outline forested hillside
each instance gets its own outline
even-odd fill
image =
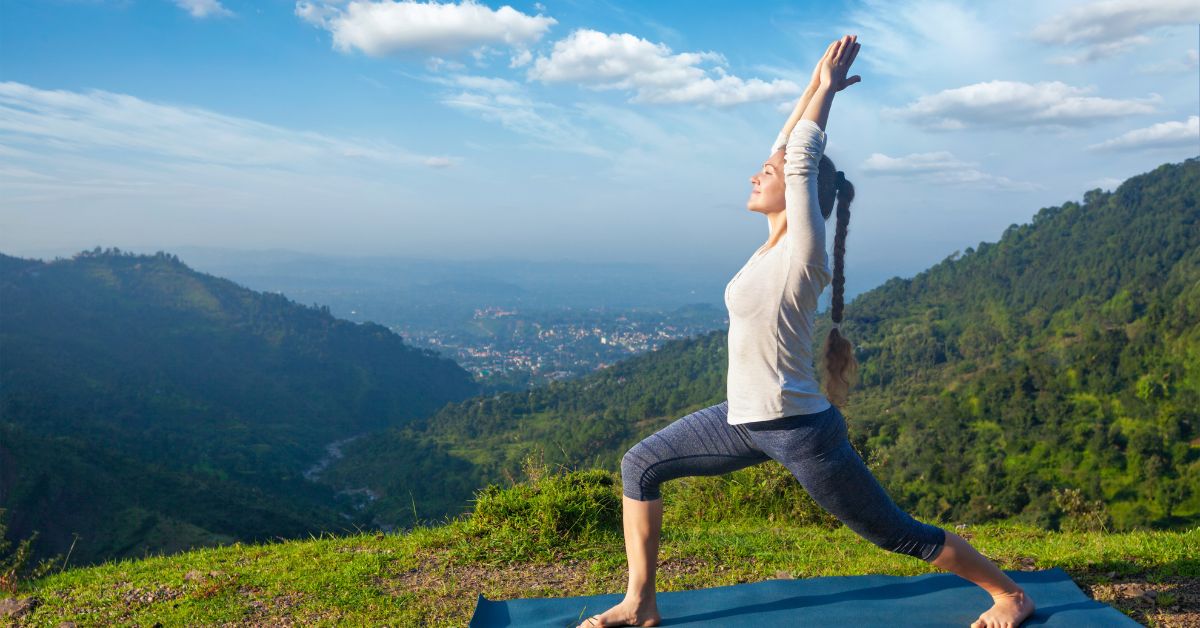
[[[1085,499],[1105,503],[1117,527],[1182,524],[1200,518],[1200,256],[1200,160],[1189,159],[1128,180],[1112,193],[1088,192],[1083,202],[1041,209],[1030,224],[1008,228],[1002,240],[948,259],[910,280],[893,280],[853,301],[848,332],[858,343],[865,387],[852,411],[859,431],[870,435],[870,447],[880,455],[892,486],[920,513],[975,521],[1016,515],[1043,524],[1054,520],[1054,489],[1077,488]]]
[[[72,564],[233,539],[263,539],[350,528],[330,489],[304,480],[302,473],[319,458],[328,442],[367,431],[403,425],[478,391],[469,374],[451,361],[409,346],[383,326],[335,320],[326,309],[299,305],[280,295],[250,291],[230,281],[195,272],[170,255],[141,256],[98,250],[50,262],[0,256],[0,505],[9,510],[10,534],[17,539],[39,530],[39,555],[71,551]]]
[[[452,403],[425,420],[415,422],[409,427],[368,435],[349,444],[321,478],[337,486],[368,486],[382,497],[369,511],[378,522],[404,525],[468,509],[473,490],[493,482],[519,479],[523,458],[534,453],[548,464],[582,468],[616,468],[624,449],[680,413],[724,399],[725,333],[715,332],[698,338],[668,342],[656,352],[639,355],[580,379],[560,382],[522,392],[511,392]],[[408,490],[432,484],[444,489],[424,502],[414,500]]]
[[[1010,227],[998,241],[957,253],[911,279],[896,278],[848,303],[842,331],[856,344],[861,380],[845,410],[854,440],[900,503],[921,516],[968,522],[1014,517],[1048,527],[1084,522],[1097,527],[1179,526],[1200,521],[1200,222],[1200,160],[1192,159],[1131,178],[1113,192],[1090,191],[1082,202],[1041,209],[1029,224]],[[468,473],[495,481],[518,474],[519,461],[529,450],[542,450],[548,463],[616,469],[623,449],[681,415],[724,399],[725,334],[716,333],[668,346],[573,382],[455,403],[408,428],[363,438],[353,444],[331,473],[350,482],[362,479],[389,496],[376,505],[381,518],[403,518],[413,510],[404,487],[443,479],[435,474],[404,472],[395,453],[433,439]],[[453,483],[440,501],[420,510],[422,518],[471,493]],[[829,321],[818,316],[817,343],[823,342]]]

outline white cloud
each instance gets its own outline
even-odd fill
[[[1088,147],[1092,150],[1099,150],[1178,148],[1192,148],[1195,154],[1200,154],[1200,116],[1191,116],[1185,121],[1174,121],[1159,123],[1146,128],[1136,129],[1114,138]]]
[[[460,71],[466,68],[464,64],[458,61],[450,60],[435,56],[426,60],[426,67],[429,71],[436,72],[445,69],[451,71]]]
[[[501,44],[520,49],[540,39],[557,20],[542,15],[530,16],[507,5],[495,10],[471,0],[464,0],[460,3],[449,3],[382,0],[378,1],[355,0],[343,6],[329,2],[296,2],[295,14],[303,19],[332,33],[334,48],[344,53],[356,49],[370,56],[379,56],[399,51],[412,50],[441,54],[460,52],[480,45]]]
[[[938,75],[963,76],[976,76],[979,67],[996,69],[998,64],[1009,62],[1009,47],[999,40],[1004,30],[997,29],[993,16],[979,16],[978,12],[994,8],[983,3],[960,3],[943,0],[920,0],[901,2],[886,0],[866,0],[847,10],[845,27],[836,32],[856,33],[864,45],[855,65],[869,66],[874,72],[862,72],[867,79],[876,72],[888,75],[910,78],[916,69],[937,68]],[[818,57],[825,51],[823,45],[815,52]]]
[[[225,17],[233,15],[233,12],[222,6],[219,0],[174,0],[176,5],[188,12],[192,17],[200,19],[211,17]]]
[[[287,129],[201,109],[153,103],[132,96],[97,90],[83,92],[44,90],[13,81],[0,84],[0,140],[9,145],[44,149],[46,156],[66,152],[78,154],[116,150],[125,151],[123,159],[156,161],[164,159],[242,168],[292,169],[313,164],[354,166],[365,160],[389,166],[420,166],[427,158],[378,140],[346,140],[315,133]]]
[[[1150,37],[1138,35],[1111,42],[1100,43],[1087,48],[1083,53],[1076,55],[1067,55],[1059,56],[1048,59],[1050,63],[1062,65],[1078,65],[1116,56],[1150,42]]]
[[[431,75],[420,77],[427,81],[446,86],[490,93],[513,93],[521,90],[521,85],[515,82],[500,78],[460,74],[451,75]]]
[[[1047,44],[1067,46],[1082,46],[1085,50],[1079,55],[1056,58],[1052,61],[1063,63],[1082,63],[1116,55],[1151,42],[1147,34],[1161,27],[1176,25],[1194,26],[1200,19],[1200,4],[1194,0],[1102,0],[1073,7],[1037,25],[1032,33],[1034,39]]]
[[[529,64],[532,60],[533,57],[531,51],[527,50],[520,50],[510,58],[510,68],[522,67]]]
[[[978,164],[960,160],[948,151],[916,153],[898,157],[893,157],[880,153],[873,153],[861,166],[864,173],[884,176],[915,177],[923,181],[937,184],[1010,191],[1025,191],[1036,190],[1042,187],[1032,183],[1015,181],[1006,177],[988,174],[977,169]]]
[[[1088,190],[1098,188],[1109,191],[1113,190],[1118,187],[1125,181],[1114,177],[1104,177],[1102,178],[1093,180],[1088,182],[1085,186]]]
[[[1173,74],[1193,71],[1200,67],[1200,51],[1195,49],[1191,49],[1186,51],[1182,57],[1178,57],[1173,60],[1169,59],[1161,62],[1142,66],[1138,69],[1142,72],[1148,74]]]
[[[1056,125],[1079,126],[1128,115],[1152,113],[1159,98],[1155,95],[1143,100],[1114,99],[1088,96],[1092,89],[1071,86],[1058,81],[1031,83],[995,80],[942,91],[932,95],[923,96],[903,108],[887,110],[893,114],[931,128],[958,129],[969,127],[1022,127]]]
[[[557,151],[577,153],[597,157],[610,157],[609,153],[591,143],[586,132],[575,125],[558,108],[548,104],[534,102],[514,83],[497,79],[486,79],[479,77],[458,76],[448,79],[429,77],[431,81],[446,85],[459,85],[468,89],[444,95],[440,101],[448,106],[497,123],[510,130],[532,140],[533,145]]]
[[[344,138],[283,128],[197,108],[150,102],[128,95],[99,91],[48,91],[18,83],[0,82],[0,236],[8,246],[88,246],[101,242],[158,246],[203,242],[240,246],[335,246],[347,252],[371,245],[378,249],[421,245],[421,238],[404,235],[423,219],[415,206],[454,202],[448,197],[432,198],[433,190],[455,180],[457,157],[413,153],[384,140]]]
[[[695,103],[725,106],[776,98],[789,94],[797,94],[803,89],[792,81],[778,79],[768,82],[755,78],[747,80],[728,74],[724,69],[725,59],[716,52],[674,53],[664,44],[651,42],[627,33],[607,34],[588,29],[580,29],[555,44],[549,56],[538,56],[528,74],[529,78],[547,82],[575,82],[597,89],[623,89],[636,91],[633,102],[656,103]],[[706,63],[714,66],[710,70],[701,66]]]
[[[926,153],[916,153],[901,157],[892,157],[879,153],[873,153],[862,165],[864,172],[875,174],[899,175],[913,173],[936,172],[963,168],[969,165],[955,158],[952,153],[945,151]]]

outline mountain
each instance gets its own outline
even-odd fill
[[[41,529],[39,553],[72,552],[72,560],[84,562],[188,545],[193,540],[262,539],[349,527],[331,489],[306,481],[302,473],[322,455],[326,443],[364,432],[404,425],[479,391],[468,372],[432,352],[415,349],[381,325],[336,320],[326,308],[301,306],[281,295],[250,291],[233,282],[193,271],[170,254],[136,255],[97,250],[47,262],[0,256],[0,506],[9,509],[13,537]]]
[[[428,417],[406,426],[364,436],[343,447],[343,455],[322,474],[322,480],[338,487],[368,487],[381,498],[365,511],[380,525],[405,525],[465,510],[474,490],[488,483],[519,478],[526,457],[533,455],[545,464],[615,469],[624,449],[680,413],[719,402],[724,396],[725,332],[714,332],[701,337],[667,342],[659,350],[639,355],[578,379],[556,382],[526,391],[509,392],[452,403]],[[434,482],[443,489],[423,501],[415,499],[409,492]]]
[[[1192,158],[1127,180],[1113,192],[1088,191],[1081,202],[1040,209],[1029,224],[1009,226],[999,241],[957,252],[911,279],[895,278],[847,303],[842,330],[855,343],[861,378],[845,410],[854,442],[898,501],[917,515],[969,522],[1013,518],[1047,527],[1058,526],[1068,511],[1089,510],[1115,528],[1185,526],[1200,519],[1200,162]],[[723,331],[669,345],[574,381],[451,404],[426,419],[354,441],[330,471],[350,484],[362,481],[388,495],[372,507],[385,518],[403,510],[395,497],[426,479],[382,472],[395,451],[430,442],[490,482],[520,475],[520,460],[538,450],[549,464],[616,469],[625,448],[682,415],[724,399],[726,359]],[[831,321],[821,315],[815,337],[819,348]]]

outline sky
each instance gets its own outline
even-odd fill
[[[161,0],[4,0],[0,5],[0,253],[34,256],[66,255],[96,246],[158,250],[194,246],[465,260],[501,259],[659,262],[734,270],[767,239],[767,219],[746,209],[750,183],[826,46],[844,33],[856,34],[862,47],[853,70],[863,81],[836,96],[830,117],[826,153],[856,186],[847,246],[847,278],[910,276],[958,250],[998,239],[1006,227],[1096,188],[1111,189],[1128,177],[1200,154],[1200,4],[1192,0],[1012,0],[985,2],[947,0],[762,3],[592,1],[472,2]]]

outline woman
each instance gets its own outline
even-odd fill
[[[844,246],[853,188],[823,155],[826,123],[835,93],[861,80],[846,75],[860,48],[853,35],[831,43],[761,170],[753,176],[748,209],[767,215],[770,237],[727,285],[725,299],[730,314],[728,400],[681,418],[631,448],[622,459],[623,524],[629,569],[628,592],[621,603],[580,623],[580,628],[659,625],[655,594],[655,572],[662,517],[661,483],[682,476],[723,474],[773,458],[792,472],[816,502],[860,535],[884,549],[917,557],[972,581],[991,594],[995,603],[970,626],[977,628],[1017,627],[1035,608],[1018,584],[954,533],[915,520],[894,504],[850,445],[841,411],[856,365],[849,342],[841,336],[835,324],[841,321]],[[824,395],[817,387],[809,348],[818,296],[831,281],[834,285],[832,315],[835,325],[825,345]],[[834,270],[828,268],[824,223],[837,200]]]

